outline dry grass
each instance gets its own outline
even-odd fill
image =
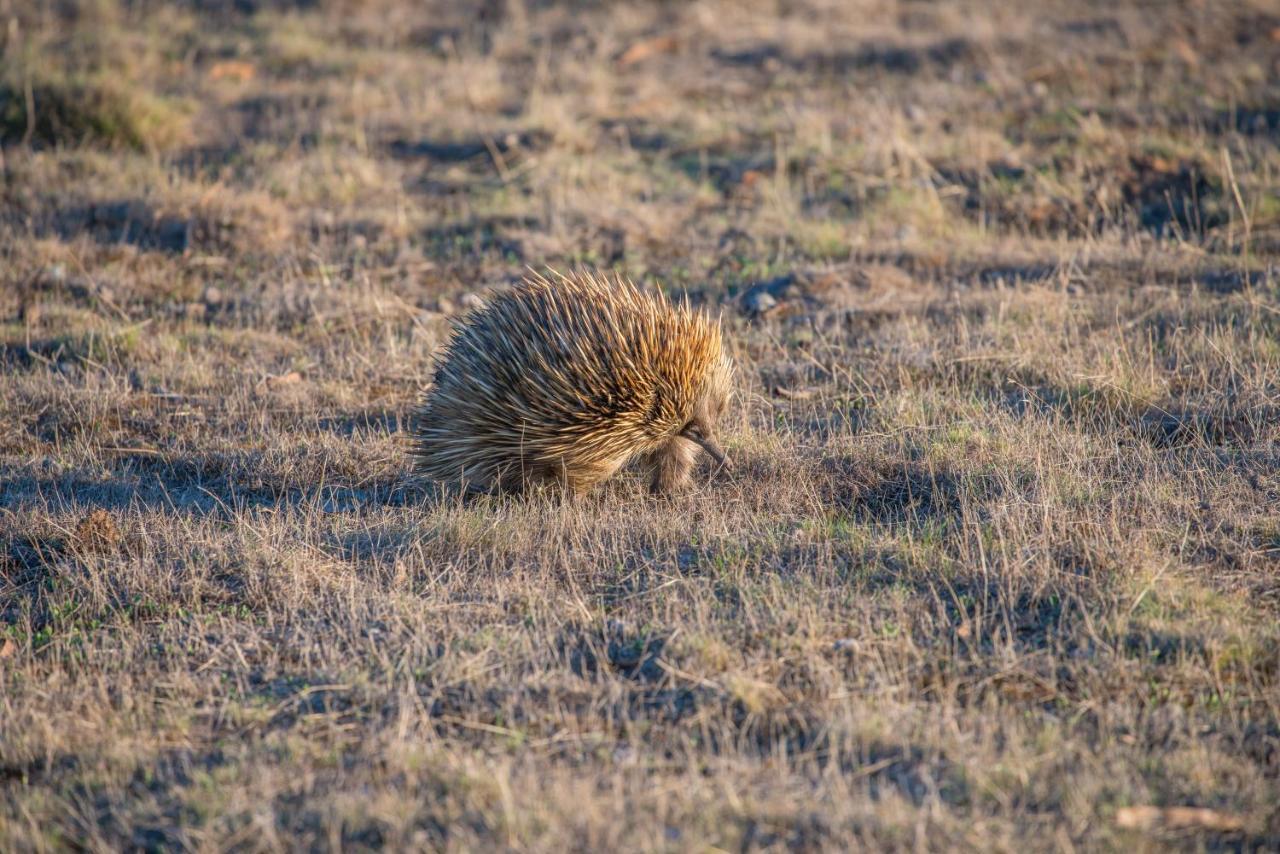
[[[0,2],[5,29],[0,116],[0,850],[398,848],[565,850],[1276,848],[1280,842],[1280,19],[1268,3],[842,3],[534,4],[286,3]],[[655,502],[627,476],[577,504],[544,498],[437,503],[409,479],[404,420],[464,297],[544,264],[613,268],[721,309],[742,382],[726,436],[737,467],[673,502]]]

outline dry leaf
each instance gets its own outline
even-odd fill
[[[8,658],[17,653],[17,645],[9,638],[5,638],[3,644],[0,644],[0,660]]]
[[[302,375],[297,371],[289,371],[289,372],[279,375],[265,377],[257,386],[257,391],[274,390],[284,387],[299,384],[302,380]]]
[[[1171,829],[1190,829],[1195,828],[1219,831],[1238,831],[1244,827],[1244,817],[1205,808],[1178,806],[1165,808],[1148,805],[1119,808],[1116,814],[1116,825],[1123,829],[1147,830],[1159,826]]]
[[[792,389],[778,385],[774,391],[780,396],[794,400],[806,400],[811,398],[815,395],[816,390],[812,388],[796,389]]]
[[[664,35],[640,41],[633,44],[616,60],[618,68],[624,68],[655,55],[673,52],[679,43],[674,35]]]
[[[246,82],[254,78],[256,74],[256,68],[252,63],[238,60],[227,60],[214,63],[208,71],[208,77],[212,80],[232,80],[238,82]]]
[[[1172,48],[1175,54],[1186,64],[1193,67],[1198,67],[1200,63],[1200,59],[1199,55],[1192,45],[1185,40],[1179,39],[1173,43]]]

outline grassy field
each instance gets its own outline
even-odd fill
[[[224,849],[961,850],[1273,849],[1280,846],[1280,12],[1267,0],[1001,3],[952,0],[637,3],[363,0],[0,0],[0,850]],[[736,465],[673,501],[656,501],[632,472],[585,498],[441,500],[411,477],[407,419],[453,321],[485,292],[545,266],[612,269],[720,312],[739,377],[723,440]]]

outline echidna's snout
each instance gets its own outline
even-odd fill
[[[731,468],[731,464],[721,447],[712,434],[695,422],[690,424],[680,434],[699,445],[715,462],[719,467],[727,469]]]
[[[727,406],[730,393],[731,367],[727,360],[722,358],[710,370],[701,393],[694,405],[689,421],[680,431],[680,436],[698,445],[715,463],[719,469],[730,469],[731,465],[724,451],[716,439],[716,428]]]
[[[699,443],[707,453],[711,456],[718,466],[727,470],[732,468],[731,462],[714,438],[708,437],[703,442]]]

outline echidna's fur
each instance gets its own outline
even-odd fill
[[[558,483],[572,492],[582,492],[609,477],[633,457],[644,456],[654,492],[670,492],[686,485],[701,448],[722,465],[726,463],[713,432],[730,394],[732,366],[723,351],[719,326],[689,306],[646,294],[627,281],[584,273],[569,275],[532,276],[495,296],[456,327],[416,417],[414,454],[419,472],[430,479],[486,490],[517,491],[531,484]]]

